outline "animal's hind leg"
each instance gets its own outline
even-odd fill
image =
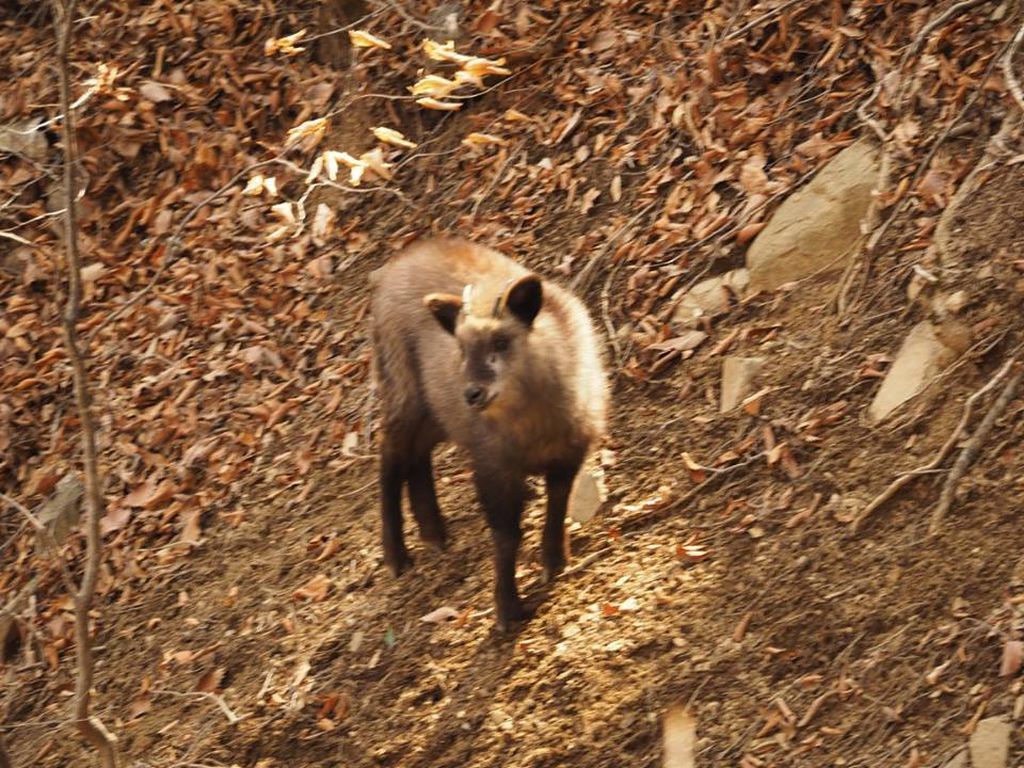
[[[421,540],[442,550],[446,548],[448,539],[446,528],[436,497],[431,453],[429,450],[415,461],[409,468],[408,483],[410,505],[419,529]]]
[[[382,543],[385,564],[396,576],[412,565],[412,561],[406,549],[403,534],[401,502],[402,488],[407,478],[407,460],[392,437],[385,432],[381,453],[380,476]]]

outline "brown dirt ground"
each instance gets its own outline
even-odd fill
[[[692,702],[699,721],[701,765],[739,765],[746,754],[772,766],[942,765],[964,742],[963,728],[977,715],[1009,714],[1021,700],[1021,681],[997,677],[1012,597],[1019,615],[1024,578],[1022,399],[1014,401],[979,463],[969,472],[942,536],[926,541],[924,532],[942,477],[917,480],[851,537],[848,516],[882,490],[898,472],[926,463],[956,423],[964,397],[983,383],[1021,336],[1019,261],[1024,235],[1020,217],[993,215],[1000,204],[1015,212],[1023,176],[1019,165],[963,209],[965,270],[959,280],[975,300],[965,313],[993,342],[966,357],[926,399],[890,424],[871,429],[861,416],[878,382],[854,374],[869,353],[892,353],[919,311],[904,312],[906,263],[882,258],[852,319],[840,321],[827,310],[835,278],[809,281],[773,300],[757,297],[716,322],[719,329],[762,328],[730,351],[767,357],[769,393],[759,414],[719,414],[714,401],[721,362],[706,347],[652,384],[615,379],[609,509],[572,535],[575,560],[585,564],[543,594],[538,585],[536,504],[528,520],[520,578],[537,613],[513,638],[494,635],[490,615],[490,548],[461,457],[447,451],[437,463],[441,501],[451,521],[455,544],[444,556],[413,549],[417,568],[395,581],[379,562],[373,456],[346,458],[318,471],[314,490],[301,502],[256,475],[238,521],[209,525],[204,548],[103,616],[98,702],[138,765],[529,767],[659,765],[660,714],[672,701]],[[681,460],[682,451],[707,464],[749,436],[749,455],[757,455],[767,426],[788,443],[801,472],[794,480],[762,458],[714,478],[697,493]],[[222,668],[223,699],[242,720],[232,725],[211,699],[158,692],[134,719],[126,716],[142,675],[163,665],[162,691],[189,691],[203,672]],[[24,765],[73,765],[81,752],[68,733],[36,729],[15,741]],[[366,275],[375,263],[352,265],[331,301],[339,329],[366,295]],[[10,718],[48,710],[56,721],[62,702],[39,683],[15,696]],[[290,593],[321,573],[331,580],[330,594],[322,602],[293,601]],[[836,423],[809,430],[798,425],[840,399],[849,403]],[[470,611],[466,623],[429,624],[419,618],[442,605]],[[695,563],[681,558],[676,549],[696,535],[711,554]],[[662,489],[687,502],[666,509],[648,501]],[[316,560],[331,537],[341,543],[333,557]],[[1024,759],[1019,723],[1011,766]],[[196,653],[190,662],[172,656],[185,648]],[[925,675],[947,663],[936,683]],[[610,611],[630,599],[637,610]]]

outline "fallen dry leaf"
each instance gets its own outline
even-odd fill
[[[390,43],[363,30],[349,30],[348,34],[352,45],[358,48],[378,48],[390,50],[392,47]]]
[[[460,613],[456,610],[448,606],[442,606],[420,617],[420,621],[428,623],[442,623],[459,617]]]
[[[1004,644],[999,674],[1004,677],[1016,675],[1021,670],[1024,663],[1024,641],[1016,640],[1007,640]]]
[[[325,575],[319,574],[312,578],[304,585],[294,590],[291,597],[296,600],[308,600],[312,602],[321,602],[326,598],[331,586],[331,580]]]

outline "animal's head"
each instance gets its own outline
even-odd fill
[[[527,363],[526,348],[532,328],[543,302],[542,282],[537,275],[529,274],[511,284],[485,307],[485,296],[478,295],[472,286],[466,286],[462,296],[447,294],[430,294],[424,297],[424,303],[441,327],[456,339],[461,357],[463,396],[469,407],[483,411],[508,388],[523,380]]]

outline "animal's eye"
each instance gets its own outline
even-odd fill
[[[508,350],[510,343],[508,338],[504,336],[496,336],[493,341],[493,349],[497,352],[503,352]]]

